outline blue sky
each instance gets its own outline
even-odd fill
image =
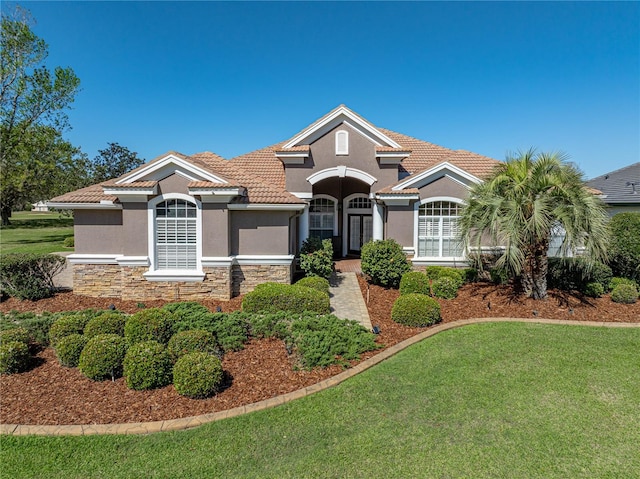
[[[187,154],[208,150],[229,158],[287,139],[342,102],[374,124],[454,149],[465,149],[503,160],[508,152],[533,146],[546,151],[563,150],[590,178],[640,161],[640,4],[636,2],[407,2],[17,2],[35,17],[34,31],[49,44],[49,66],[71,66],[81,80],[82,89],[68,115],[73,128],[64,135],[92,158],[110,142],[119,142],[148,160],[171,149]],[[13,5],[3,1],[3,11]]]

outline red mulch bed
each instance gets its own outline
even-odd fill
[[[122,378],[115,381],[94,382],[81,375],[78,370],[61,367],[50,347],[37,354],[37,366],[24,373],[0,376],[0,422],[11,424],[36,424],[43,425],[141,422],[186,417],[224,410],[269,398],[317,383],[340,372],[341,365],[312,371],[294,371],[292,357],[288,355],[282,342],[277,340],[252,340],[242,351],[226,354],[222,364],[228,379],[226,388],[210,399],[194,400],[179,396],[172,385],[152,391],[135,391],[127,389]],[[598,299],[586,298],[553,291],[547,301],[535,301],[514,295],[510,287],[480,283],[464,286],[455,300],[441,300],[443,323],[475,317],[532,317],[577,320],[623,322],[640,322],[640,302],[630,305],[614,304],[608,296]],[[378,342],[388,347],[420,332],[425,328],[411,328],[396,324],[390,318],[391,308],[399,292],[371,285],[359,278],[364,297],[369,299],[368,306],[372,324],[379,326]],[[0,311],[66,311],[90,308],[104,309],[113,304],[120,310],[132,313],[139,309],[138,302],[84,297],[61,292],[54,297],[35,302],[10,299],[0,304]],[[240,309],[241,297],[227,302],[209,301],[203,303],[213,311],[219,306],[224,312]],[[162,306],[165,301],[145,301],[144,307]],[[377,352],[363,354],[364,360]]]

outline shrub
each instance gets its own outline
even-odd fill
[[[322,277],[316,276],[309,276],[299,280],[294,284],[297,286],[301,286],[319,290],[329,295],[330,284],[328,280]]]
[[[284,339],[288,336],[290,325],[293,317],[290,313],[279,311],[281,312],[262,314],[252,314],[250,320],[250,326],[252,335],[259,338],[265,338],[274,337],[280,339]]]
[[[29,332],[30,340],[34,343],[44,347],[49,345],[49,330],[51,326],[56,319],[66,314],[64,313],[51,313],[45,312],[41,314],[36,314],[32,312],[25,312],[21,313],[14,311],[7,313],[0,313],[0,330],[13,329],[17,327],[25,328]]]
[[[173,382],[177,392],[181,395],[193,398],[204,398],[212,395],[218,390],[222,383],[223,377],[223,373],[221,361],[216,356],[201,352],[194,352],[182,356],[176,363],[173,370]]]
[[[117,335],[109,334],[94,336],[88,341],[81,354],[78,364],[79,369],[84,375],[90,379],[98,381],[110,378],[113,380],[121,376],[123,363],[127,348],[125,339]]]
[[[464,278],[463,271],[459,269],[447,267],[437,266],[427,266],[425,272],[426,276],[431,280],[435,280],[447,277],[453,279],[461,285],[463,284]]]
[[[638,285],[634,280],[627,278],[617,277],[613,277],[609,283],[609,291],[612,291],[614,288],[620,284],[628,284],[633,286],[638,287]]]
[[[409,326],[418,327],[428,326],[436,323],[440,321],[440,307],[437,301],[425,295],[413,293],[401,296],[397,299],[393,306],[391,316],[395,322]]]
[[[73,248],[75,245],[74,236],[68,236],[70,237],[66,237],[63,242],[63,246],[67,248]]]
[[[169,303],[162,308],[170,312],[175,315],[174,333],[190,330],[197,329],[213,332],[214,313],[200,303],[194,302],[181,302],[177,303]]]
[[[7,341],[0,344],[0,374],[11,374],[25,371],[29,367],[31,359],[28,347],[23,341]]]
[[[491,282],[495,284],[507,284],[510,278],[509,272],[506,269],[499,267],[494,267],[489,269],[489,274]]]
[[[166,345],[173,334],[173,329],[175,321],[175,316],[169,311],[165,309],[155,308],[150,308],[136,312],[126,320],[124,331],[124,336],[128,345],[130,346],[138,342],[154,340]]]
[[[355,321],[340,319],[333,315],[311,315],[307,314],[294,319],[290,325],[290,335],[284,340],[289,344],[291,344],[299,356],[300,364],[304,369],[311,369],[315,367],[324,367],[337,363],[343,363],[349,360],[359,359],[361,353],[378,348],[374,335]]]
[[[123,314],[116,312],[105,312],[91,319],[86,325],[84,329],[84,334],[88,339],[100,334],[115,334],[120,336],[124,336],[124,330],[126,318]]]
[[[549,288],[555,288],[566,291],[571,291],[573,290],[585,293],[587,284],[592,283],[600,283],[607,290],[612,274],[611,268],[604,264],[599,262],[589,262],[587,259],[579,257],[569,258],[560,258],[552,257],[548,259],[548,268],[547,279]]]
[[[300,252],[302,256],[303,255],[311,253],[323,249],[323,240],[317,237],[310,237],[303,241]]]
[[[307,276],[318,276],[322,278],[329,278],[333,271],[333,247],[330,239],[326,239],[322,241],[322,248],[306,254],[301,254],[300,261],[300,266]]]
[[[216,355],[221,358],[222,354],[214,335],[207,331],[203,330],[189,330],[176,333],[171,338],[168,343],[167,350],[173,363],[186,354],[193,352],[203,352]]]
[[[592,282],[585,285],[584,294],[589,297],[596,298],[600,298],[604,294],[605,290],[602,284],[596,282]]]
[[[330,310],[329,295],[314,289],[293,285],[289,285],[277,283],[263,283],[255,288],[252,292],[246,294],[243,299],[242,304],[242,310],[246,312],[253,313],[259,312],[264,313],[282,311],[288,311],[292,313],[301,313],[305,311],[311,311],[321,314],[328,314]]]
[[[237,351],[243,349],[244,345],[249,339],[250,321],[251,314],[239,311],[230,313],[217,313],[213,315],[213,320],[209,331],[215,336],[219,345],[225,352],[232,351]]]
[[[615,275],[640,281],[640,212],[628,212],[614,215],[609,223],[609,227],[611,235],[611,243],[608,250],[609,258],[609,263]]]
[[[126,384],[130,389],[139,390],[145,390],[157,388],[165,386],[172,382],[172,362],[169,353],[163,344],[156,341],[143,341],[135,344],[128,349],[124,358],[123,365],[123,372]]]
[[[402,275],[400,283],[399,290],[401,295],[416,293],[428,295],[430,294],[430,282],[426,275],[417,271],[411,271]]]
[[[55,350],[58,360],[62,366],[73,368],[78,366],[80,356],[88,341],[86,336],[78,334],[71,334],[58,340],[55,346]]]
[[[26,328],[20,327],[16,327],[16,328],[0,331],[0,345],[9,342],[16,341],[21,342],[28,346],[30,340],[30,336],[29,332]]]
[[[433,281],[431,286],[433,295],[438,298],[447,299],[452,299],[456,297],[458,290],[461,285],[460,280],[450,277],[444,276],[440,278]]]
[[[401,246],[393,239],[379,240],[369,242],[363,245],[361,251],[361,264],[362,272],[370,277],[372,282],[387,287],[391,287],[398,288],[402,275],[411,270],[411,267]]]
[[[13,253],[0,256],[0,290],[9,295],[20,299],[37,300],[51,296],[55,290],[53,282],[53,276],[63,269],[65,262],[65,258],[55,255],[47,254]]]
[[[468,268],[464,268],[462,271],[462,275],[465,283],[473,283],[478,281],[479,277],[479,271],[475,268],[470,267]]]
[[[87,316],[80,314],[75,314],[71,313],[71,314],[63,316],[56,320],[51,326],[49,332],[49,339],[51,344],[55,347],[57,341],[66,336],[73,334],[83,334],[84,329],[89,320]]]
[[[617,303],[630,304],[635,303],[638,299],[638,291],[634,285],[624,284],[620,284],[615,287],[611,294],[611,300]]]

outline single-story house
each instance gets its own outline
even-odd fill
[[[586,182],[588,186],[601,192],[600,196],[607,207],[607,210],[610,216],[624,212],[640,212],[640,162],[628,166],[605,174],[592,179]]]
[[[32,203],[32,210],[30,211],[39,212],[48,212],[49,210],[48,205],[47,207],[47,202],[43,201],[39,201],[36,203]]]
[[[480,182],[500,162],[465,150],[453,150],[376,126],[342,104],[285,141],[227,160],[209,152],[186,155],[172,151],[158,157],[120,177],[53,198],[48,206],[74,210],[75,253],[68,257],[73,266],[74,290],[77,294],[138,300],[153,298],[179,299],[228,298],[246,292],[264,281],[290,282],[299,248],[308,237],[331,238],[338,256],[358,255],[363,244],[370,240],[393,238],[401,244],[414,265],[465,265],[465,253],[457,239],[457,217],[471,185]]]

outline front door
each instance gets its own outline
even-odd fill
[[[372,239],[372,215],[362,214],[349,214],[349,254],[359,254],[361,249],[362,245]]]

